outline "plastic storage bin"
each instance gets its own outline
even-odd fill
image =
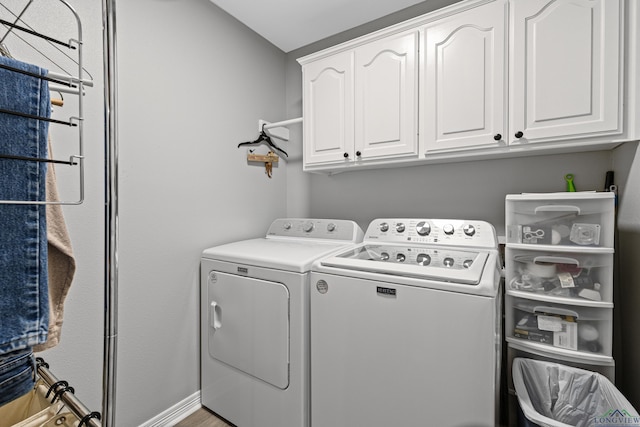
[[[551,347],[556,351],[582,352],[588,355],[612,356],[612,311],[608,309],[574,306],[537,301],[513,297],[508,295],[506,300],[508,309],[506,315],[507,336],[535,345]]]
[[[520,410],[524,416],[520,421],[520,426],[562,427],[567,426],[585,427],[623,425],[640,425],[640,417],[631,404],[607,378],[597,373],[556,363],[520,358],[515,358],[511,370]]]
[[[590,248],[613,248],[614,234],[614,219],[615,209],[613,201],[614,193],[579,192],[581,193],[555,193],[508,195],[506,199],[506,244],[541,245]]]
[[[531,297],[544,296],[563,298],[574,304],[588,304],[588,302],[613,303],[613,253],[561,253],[550,251],[533,251],[507,247],[505,254],[506,275],[507,281],[506,285],[508,290],[528,292]]]

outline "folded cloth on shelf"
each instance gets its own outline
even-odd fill
[[[64,310],[64,303],[73,279],[76,268],[76,264],[72,249],[70,237],[65,222],[61,205],[57,204],[49,204],[46,209],[47,223],[48,251],[49,306],[49,331],[46,343],[34,346],[34,351],[39,352],[56,346],[60,339]],[[50,163],[48,167],[46,179],[46,201],[59,201],[54,165]],[[51,158],[52,148],[49,140],[49,153]]]
[[[46,209],[45,205],[23,204],[0,204],[0,369],[7,368],[9,362],[4,356],[23,350],[30,352],[33,346],[45,342],[47,338],[49,319],[46,223]],[[50,118],[50,102],[47,80],[0,67],[0,79],[2,86],[0,93],[0,109],[42,117]],[[0,112],[0,154],[38,158],[47,158],[48,122]],[[0,200],[18,200],[45,201],[46,163],[0,158]],[[19,382],[10,373],[4,372],[12,381],[0,384],[0,396],[8,396],[28,383],[29,389],[33,387],[33,377],[21,377]],[[46,75],[47,70],[6,57],[0,57],[0,64],[5,65],[42,76]]]

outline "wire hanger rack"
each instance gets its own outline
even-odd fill
[[[12,11],[0,1],[0,52],[4,56],[10,56],[10,48],[5,44],[9,35],[15,40],[20,40],[36,52],[46,63],[43,68],[54,66],[63,72],[48,72],[45,77],[1,64],[0,68],[13,72],[30,75],[47,81],[50,92],[64,93],[77,95],[77,103],[70,115],[64,119],[35,116],[0,108],[0,114],[8,114],[34,120],[44,120],[54,125],[65,126],[74,130],[70,133],[76,141],[75,152],[66,159],[34,158],[12,155],[0,152],[0,159],[15,161],[32,161],[66,165],[77,168],[77,198],[73,200],[52,201],[32,200],[0,200],[0,204],[45,204],[78,205],[83,203],[85,195],[84,118],[84,101],[85,87],[92,87],[93,83],[88,72],[83,65],[82,23],[78,13],[64,0],[55,1],[65,6],[71,13],[77,25],[75,34],[66,41],[38,31],[24,21],[23,16],[36,0],[28,0],[20,11]],[[55,55],[72,64],[71,68],[59,65],[60,61]]]
[[[69,102],[70,106],[65,105],[65,119],[29,115],[0,106],[0,113],[17,116],[36,121],[46,121],[53,125],[66,127],[70,130],[63,133],[72,136],[64,141],[70,154],[67,159],[35,158],[8,154],[0,152],[0,161],[35,162],[43,162],[69,166],[77,169],[77,178],[73,183],[77,185],[77,196],[74,200],[58,201],[26,200],[0,200],[0,204],[15,204],[38,205],[50,204],[69,205],[78,205],[83,203],[85,194],[84,119],[84,102],[85,88],[94,86],[91,75],[83,66],[83,49],[82,26],[80,17],[73,7],[65,0],[25,0],[20,7],[14,7],[19,1],[0,1],[0,55],[11,57],[14,42],[24,45],[41,61],[26,61],[47,69],[54,67],[56,71],[50,71],[44,75],[34,74],[0,63],[0,67],[10,72],[25,74],[47,81],[50,92],[77,96],[77,102]],[[38,357],[37,368],[37,375],[54,393],[53,400],[60,399],[66,406],[81,422],[78,426],[101,427],[100,413],[91,411],[75,396],[73,388],[68,386],[65,381],[59,381],[49,369],[49,365]],[[58,4],[66,17],[76,24],[75,28],[63,28],[74,34],[66,41],[33,27],[25,20],[25,12],[38,2],[48,9]],[[13,10],[6,5],[12,4]]]

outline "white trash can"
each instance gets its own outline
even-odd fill
[[[599,373],[560,364],[524,358],[515,358],[512,367],[512,375],[519,406],[524,416],[519,422],[519,427],[562,427],[566,426],[587,427],[640,427],[640,416],[630,403],[608,379]]]

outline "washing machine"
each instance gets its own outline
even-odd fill
[[[362,241],[363,231],[354,221],[342,220],[288,218],[275,220],[268,229],[265,237],[241,241],[210,248],[203,252],[201,262],[201,396],[202,404],[238,427],[309,427],[309,286],[310,268],[313,261],[334,252],[351,247]]]
[[[376,427],[395,425],[406,427],[493,427],[499,423],[499,399],[501,336],[501,269],[494,226],[484,221],[417,219],[375,219],[367,229],[363,243],[317,261],[312,265],[310,298],[311,358],[311,406],[313,427],[361,426]]]

